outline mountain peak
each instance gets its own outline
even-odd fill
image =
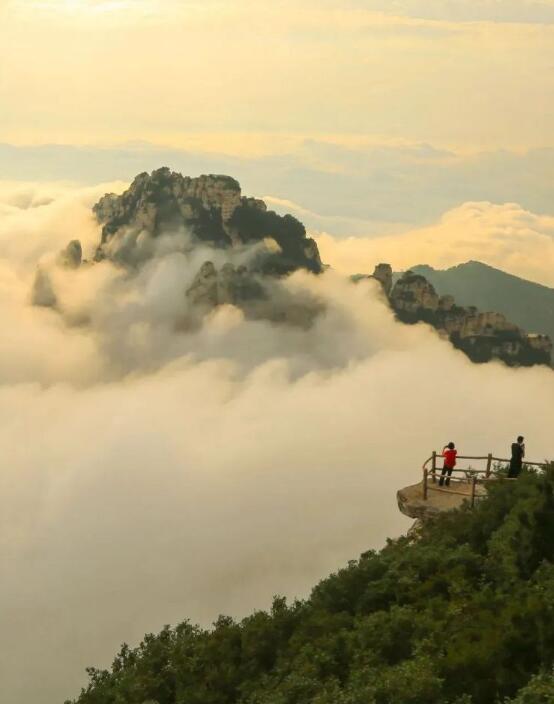
[[[414,266],[412,270],[424,276],[432,283],[439,295],[449,294],[455,297],[458,304],[467,307],[474,305],[483,310],[498,311],[522,328],[535,333],[543,333],[554,339],[554,289],[544,285],[525,279],[479,261],[471,260],[443,270],[424,265]]]
[[[421,266],[405,272],[395,283],[388,297],[398,319],[406,323],[426,322],[434,327],[456,347],[461,350],[474,362],[486,362],[496,358],[515,366],[541,364],[550,364],[552,349],[551,339],[545,334],[528,334],[504,314],[493,307],[482,312],[472,305],[461,306],[447,286],[438,292],[434,281],[441,283],[440,275],[450,273],[437,271],[429,267]],[[381,263],[373,276],[380,280]]]
[[[95,255],[96,260],[107,258],[124,265],[135,265],[149,250],[143,246],[144,240],[153,240],[164,234],[186,232],[196,242],[219,248],[228,248],[256,243],[270,239],[276,243],[263,262],[262,269],[268,273],[285,274],[302,267],[318,274],[323,269],[315,241],[307,237],[304,225],[290,215],[281,216],[268,210],[263,200],[242,196],[240,183],[230,176],[213,174],[189,177],[162,167],[149,174],[144,172],[135,177],[129,188],[121,195],[105,194],[92,209],[102,228],[101,240]]]

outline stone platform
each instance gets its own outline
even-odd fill
[[[398,509],[405,515],[416,520],[424,520],[435,516],[444,511],[452,510],[460,507],[464,501],[471,501],[471,483],[463,482],[452,482],[450,487],[440,487],[429,480],[428,489],[428,497],[426,501],[423,497],[423,482],[405,487],[397,492]],[[485,495],[487,489],[481,484],[476,485],[476,497],[481,497]]]

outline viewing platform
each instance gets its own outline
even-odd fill
[[[472,508],[478,500],[486,495],[488,481],[518,481],[514,478],[509,478],[499,473],[499,469],[510,464],[510,459],[494,457],[491,452],[485,456],[470,456],[458,455],[457,460],[466,460],[479,464],[474,468],[470,463],[468,467],[458,466],[452,470],[449,485],[439,483],[442,470],[442,457],[440,453],[434,452],[424,463],[422,469],[422,481],[399,490],[397,496],[399,510],[405,515],[416,520],[425,520],[446,511],[458,508],[466,501]],[[523,467],[547,468],[545,463],[524,462]]]

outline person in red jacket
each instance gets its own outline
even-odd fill
[[[455,444],[453,442],[449,442],[443,449],[442,454],[444,461],[441,477],[439,481],[439,486],[447,485],[445,486],[450,486],[450,478],[453,470],[456,465],[457,452],[455,448]]]

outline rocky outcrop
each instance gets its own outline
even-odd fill
[[[458,484],[454,493],[447,490],[436,491],[432,487],[437,485],[431,485],[426,499],[423,498],[423,486],[420,482],[397,490],[397,501],[400,512],[409,517],[418,521],[424,522],[433,518],[444,512],[459,508],[466,502],[471,501],[471,486],[467,484]],[[486,487],[482,484],[477,484],[475,488],[475,496],[480,499],[486,495]]]
[[[189,287],[183,301],[183,325],[197,325],[204,315],[218,306],[232,305],[241,309],[248,318],[261,319],[307,327],[322,310],[322,304],[307,294],[293,295],[280,281],[280,277],[299,269],[320,273],[323,268],[315,241],[307,237],[304,225],[290,215],[281,216],[268,210],[263,200],[243,196],[238,182],[229,176],[209,175],[192,178],[162,168],[150,173],[139,174],[122,195],[105,194],[92,209],[102,228],[93,263],[109,260],[132,273],[153,258],[174,252],[189,254],[198,247],[228,250],[228,262],[217,267],[212,261],[204,261]],[[49,268],[39,268],[33,288],[32,301],[36,306],[59,307]],[[82,247],[78,240],[73,240],[59,253],[53,265],[67,269],[79,269],[83,261]],[[234,264],[235,261],[247,262],[247,266]],[[226,258],[217,253],[217,260]]]
[[[395,285],[390,293],[390,298],[391,304],[397,313],[407,318],[413,317],[416,320],[433,314],[438,310],[439,304],[439,298],[433,287],[423,276],[407,272]]]
[[[57,263],[64,268],[73,269],[79,268],[82,262],[82,247],[79,240],[73,240],[59,253]]]
[[[34,306],[54,308],[57,304],[57,297],[53,288],[49,274],[43,268],[39,267],[36,272],[31,295],[31,301]]]
[[[219,271],[211,261],[207,261],[202,266],[186,293],[188,299],[192,306],[209,310],[219,305],[228,304],[240,306],[252,301],[259,301],[268,297],[261,283],[243,266],[235,267],[229,263],[224,264]]]
[[[257,268],[264,273],[279,275],[303,268],[318,274],[323,269],[316,243],[306,236],[304,225],[290,215],[281,216],[268,209],[262,200],[242,196],[239,182],[228,176],[208,175],[192,178],[161,168],[149,174],[143,173],[136,177],[128,190],[121,195],[107,194],[92,208],[102,227],[101,241],[96,253],[96,260],[108,258],[124,265],[136,265],[145,256],[152,256],[149,242],[166,234],[182,232],[191,237],[193,243],[201,243],[220,248],[230,248],[254,244],[269,239],[277,243],[273,251],[267,250],[265,257],[257,260]]]
[[[244,266],[235,267],[228,262],[218,269],[210,260],[203,264],[186,293],[191,315],[191,324],[198,323],[205,314],[222,305],[232,305],[240,309],[248,319],[264,320],[276,323],[284,323],[294,326],[308,328],[323,310],[321,302],[305,294],[301,297],[292,295],[278,280],[248,271]]]
[[[526,280],[477,261],[469,261],[444,270],[435,269],[427,265],[418,265],[410,270],[424,276],[435,288],[439,294],[452,294],[459,306],[474,306],[483,311],[496,311],[505,315],[507,319],[524,329],[543,333],[554,339],[554,288]]]
[[[379,263],[375,268],[374,272],[372,276],[378,281],[379,281],[386,295],[389,296],[391,292],[393,284],[393,274],[391,265],[386,263]]]
[[[408,486],[397,491],[397,502],[400,512],[410,518],[420,521],[424,521],[439,515],[441,509],[433,503],[423,499],[422,488],[421,482],[417,484]],[[455,508],[463,502],[461,500],[451,507]],[[445,496],[450,497],[450,495]]]
[[[504,315],[494,312],[481,312],[474,307],[465,308],[457,305],[453,297],[449,295],[439,296],[433,286],[424,276],[408,271],[400,277],[390,291],[389,296],[390,304],[399,320],[411,324],[419,322],[426,322],[430,324],[451,341],[453,345],[464,352],[472,361],[480,363],[495,359],[499,359],[512,366],[530,366],[536,364],[550,365],[552,350],[552,343],[548,335],[528,334],[516,325],[507,320]],[[385,265],[379,264],[372,276],[382,281],[384,277]]]

